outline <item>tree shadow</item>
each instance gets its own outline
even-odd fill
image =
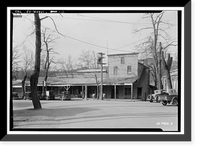
[[[48,109],[44,108],[42,109],[36,110],[32,108],[23,110],[14,110],[13,113],[15,117],[31,117],[36,116],[53,117],[60,117],[75,116],[82,113],[98,110],[98,109],[89,108],[87,107],[74,107],[72,108],[64,108]]]

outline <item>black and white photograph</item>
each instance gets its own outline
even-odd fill
[[[10,8],[9,22],[10,27],[9,34],[9,45],[10,51],[7,51],[10,59],[8,65],[10,76],[9,80],[10,98],[8,101],[9,108],[8,115],[9,119],[8,124],[10,132],[30,132],[43,133],[47,132],[70,133],[110,133],[112,134],[117,133],[130,134],[138,133],[175,134],[184,134],[184,111],[185,107],[184,98],[184,36],[184,26],[183,21],[184,17],[184,13],[183,9],[177,8],[123,9],[102,9],[80,8],[44,7],[38,8],[20,7]]]

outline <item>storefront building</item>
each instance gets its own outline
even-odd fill
[[[135,99],[146,100],[146,98],[149,93],[149,69],[144,65],[138,62],[138,53],[127,53],[125,54],[116,54],[108,55],[108,62],[107,67],[104,67],[103,72],[103,84],[102,82],[103,87],[104,99]],[[84,94],[84,99],[90,98],[94,98],[93,95],[97,95],[100,88],[101,78],[101,69],[85,69],[83,70],[78,70],[70,76],[65,75],[63,72],[57,74],[56,77],[48,77],[47,81],[45,85],[49,91],[54,91],[55,97],[57,97],[61,92],[66,90],[66,88],[68,89],[72,98],[82,98]],[[18,92],[19,98],[22,94],[21,80],[13,81],[13,89],[12,87],[13,92]],[[42,94],[42,88],[44,85],[44,77],[39,77],[38,86],[38,91]],[[25,87],[26,91],[30,91],[30,82],[26,81]]]

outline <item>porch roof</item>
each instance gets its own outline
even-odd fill
[[[70,78],[60,79],[53,77],[55,78],[48,78],[47,82],[47,86],[62,86],[73,85],[96,85],[96,81],[95,78]],[[103,79],[103,83],[104,85],[121,84],[128,84],[133,83],[139,78],[137,77],[133,77],[129,78],[105,78]],[[13,82],[13,86],[21,86],[21,80],[19,81],[15,81]],[[38,82],[38,86],[43,86],[43,78],[39,78]],[[30,81],[26,81],[26,85],[30,85]],[[97,78],[98,82],[100,82],[100,78]]]
[[[137,77],[132,77],[130,78],[108,78],[104,79],[104,83],[109,84],[120,84],[133,83],[139,78]]]

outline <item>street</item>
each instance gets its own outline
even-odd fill
[[[174,106],[164,106],[160,103],[151,103],[147,101],[142,101],[120,100],[92,100],[94,99],[86,100],[78,99],[74,99],[70,101],[49,101],[41,100],[42,109],[38,110],[34,110],[32,104],[32,100],[13,100],[13,111],[14,129],[18,129],[23,128],[23,129],[34,128],[160,128],[164,131],[178,131],[178,107]]]

